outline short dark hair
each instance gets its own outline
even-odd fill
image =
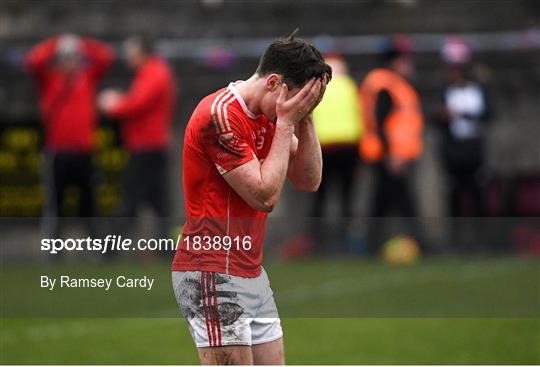
[[[314,46],[304,40],[295,38],[297,31],[296,29],[288,38],[275,40],[267,47],[262,56],[256,71],[257,75],[264,76],[273,73],[282,74],[284,82],[290,89],[303,86],[308,81],[313,78],[322,78],[325,74],[330,81],[332,75],[332,71],[330,65],[326,64],[322,55]]]
[[[137,45],[144,54],[149,55],[153,54],[155,50],[154,47],[154,40],[150,37],[146,35],[134,35],[129,38],[128,41],[133,43]]]

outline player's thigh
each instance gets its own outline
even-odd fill
[[[257,344],[252,346],[253,364],[258,365],[284,365],[285,363],[284,351],[283,338],[278,339],[267,343]]]
[[[222,346],[220,347],[202,347],[198,348],[199,359],[202,365],[253,365],[253,360],[252,351],[250,346]]]

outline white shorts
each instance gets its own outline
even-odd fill
[[[279,339],[283,336],[279,317],[268,278],[263,268],[261,274],[255,278],[245,278],[220,273],[199,271],[172,271],[172,278],[175,296],[181,312],[188,324],[191,335],[197,347],[237,345],[244,345],[248,346],[270,342]]]

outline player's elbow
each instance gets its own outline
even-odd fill
[[[256,209],[261,211],[269,213],[272,212],[277,202],[277,199],[272,198],[268,198],[270,199],[260,201],[258,204]]]
[[[272,212],[280,196],[277,194],[275,189],[271,188],[260,188],[254,196],[252,202],[251,200],[250,206],[256,210],[262,211],[267,213]]]
[[[307,185],[306,184],[302,190],[302,191],[306,192],[311,193],[317,192],[320,186],[320,181],[312,183],[311,183]]]
[[[304,180],[300,182],[293,182],[294,186],[299,190],[300,190],[304,192],[312,193],[317,192],[319,188],[321,183],[321,176],[317,176],[319,177],[309,180]]]
[[[268,213],[272,212],[274,208],[277,203],[277,197],[274,195],[266,197],[261,197],[257,200],[251,205],[253,209]]]
[[[274,205],[269,204],[265,204],[262,206],[261,207],[260,211],[266,212],[267,213],[271,213],[273,211],[274,207]]]
[[[269,213],[273,211],[275,205],[270,202],[258,202],[254,203],[250,203],[250,207],[255,210]]]
[[[314,192],[318,191],[319,188],[321,184],[322,180],[322,175],[320,172],[319,174],[315,180],[314,179],[310,187],[310,192]]]

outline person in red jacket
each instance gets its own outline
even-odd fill
[[[164,218],[169,215],[169,210],[167,190],[168,176],[167,151],[171,141],[171,123],[173,115],[176,92],[173,72],[164,60],[155,55],[150,41],[141,37],[132,37],[125,42],[124,49],[128,66],[136,71],[135,78],[127,94],[114,90],[105,90],[100,96],[99,103],[104,113],[121,122],[121,132],[123,143],[130,154],[130,159],[124,175],[122,196],[119,213],[121,217],[134,217],[140,205],[146,203],[150,205],[159,217]]]
[[[92,182],[93,170],[91,156],[94,149],[94,138],[98,120],[98,113],[96,103],[96,89],[101,78],[112,62],[114,57],[113,50],[106,44],[93,39],[69,34],[47,39],[30,50],[26,57],[26,65],[36,82],[44,131],[44,165],[43,170],[46,201],[44,206],[45,232],[56,237],[58,230],[57,217],[61,215],[61,210],[67,186],[73,185],[78,188],[80,200],[79,207],[79,216],[90,217],[94,215],[94,195]]]

